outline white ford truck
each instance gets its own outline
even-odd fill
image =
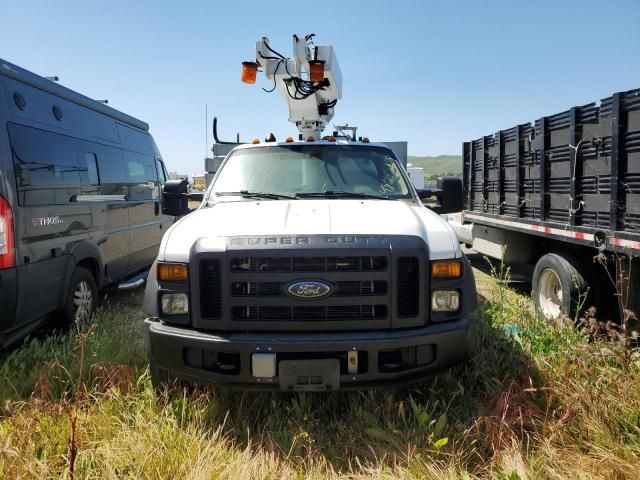
[[[449,224],[437,214],[462,210],[462,184],[459,178],[442,177],[436,190],[415,190],[393,152],[386,145],[331,137],[318,141],[320,131],[306,132],[310,120],[305,117],[301,131],[315,134],[302,141],[269,142],[238,146],[227,155],[197,209],[189,213],[186,181],[167,182],[162,205],[166,215],[184,216],[165,233],[155,264],[148,277],[145,299],[147,346],[153,381],[160,384],[170,378],[237,388],[278,389],[286,391],[321,391],[389,385],[413,381],[463,361],[468,355],[472,339],[476,294],[472,271]],[[422,200],[429,197],[437,200],[429,208]],[[326,112],[313,121],[326,120]],[[318,105],[328,100],[320,96]],[[288,72],[297,71],[293,63]]]

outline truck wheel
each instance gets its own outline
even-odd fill
[[[84,321],[88,319],[94,314],[97,303],[97,286],[94,278],[90,271],[82,267],[77,267],[74,272],[70,282],[65,304],[61,312],[62,316],[62,321],[67,325]]]
[[[558,321],[564,316],[574,319],[577,314],[581,301],[580,296],[587,293],[587,284],[582,273],[577,268],[578,262],[571,257],[560,254],[550,253],[541,257],[535,266],[532,285],[532,294],[538,316],[549,321]]]

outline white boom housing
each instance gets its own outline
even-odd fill
[[[264,37],[256,43],[256,62],[263,68],[266,78],[272,81],[280,93],[288,103],[289,111],[289,121],[295,123],[300,132],[305,136],[311,135],[319,139],[327,123],[332,119],[336,102],[341,99],[342,75],[332,46],[310,46],[310,36],[300,37],[293,35],[293,58],[286,58],[275,51],[270,47],[268,38]],[[324,79],[320,82],[310,82],[310,62],[323,62],[324,70]]]

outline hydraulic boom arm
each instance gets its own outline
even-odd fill
[[[313,34],[302,37],[293,35],[293,58],[284,57],[270,46],[268,38],[264,37],[256,43],[256,62],[243,62],[243,82],[254,83],[258,66],[262,68],[267,79],[273,81],[273,88],[278,90],[287,102],[289,107],[289,121],[295,123],[300,132],[305,136],[320,137],[326,125],[333,117],[335,105],[341,97],[342,79],[340,69],[332,46],[313,46]]]

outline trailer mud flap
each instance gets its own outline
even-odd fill
[[[280,389],[284,391],[334,391],[339,389],[340,383],[340,362],[336,359],[315,359],[313,360],[284,360],[279,363],[279,379]]]

